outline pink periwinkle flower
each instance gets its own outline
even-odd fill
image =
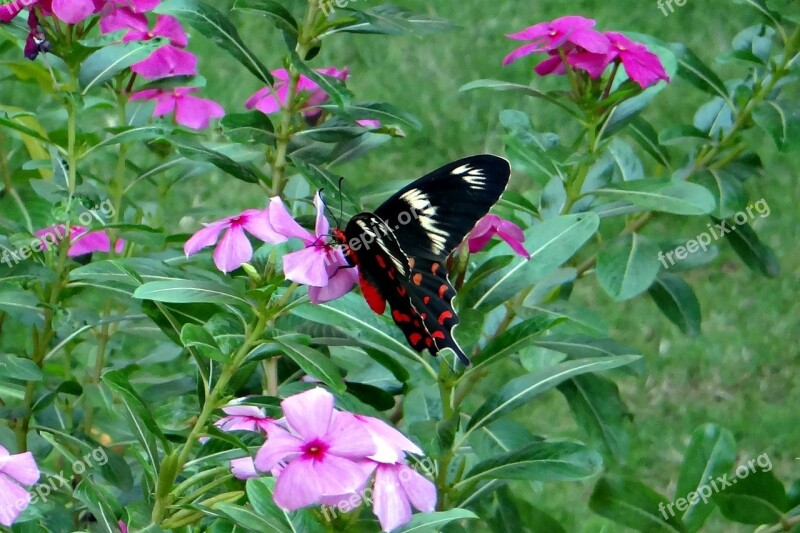
[[[68,257],[75,257],[97,252],[109,253],[111,249],[111,244],[109,234],[104,230],[90,230],[83,226],[72,226],[69,231],[70,246],[68,250]],[[55,244],[63,239],[67,237],[67,228],[63,225],[55,225],[38,230],[34,233],[40,240],[42,249],[48,249],[50,244]],[[124,239],[117,239],[114,249],[116,253],[120,253],[124,250],[125,243]]]
[[[265,114],[269,114],[279,111],[286,103],[288,98],[290,77],[287,69],[278,69],[271,72],[275,79],[274,87],[265,87],[257,91],[247,100],[245,105],[247,109],[257,109]],[[303,108],[310,108],[323,104],[328,98],[327,93],[316,83],[302,74],[298,80],[296,88],[297,92],[306,94],[306,99],[303,104]],[[349,75],[349,68],[340,69],[333,67],[315,69],[318,73],[344,81]],[[307,116],[312,117],[318,115],[320,111],[312,109],[306,112]]]
[[[375,129],[381,127],[381,123],[379,120],[369,119],[360,119],[356,120],[356,124],[369,129]]]
[[[607,32],[606,35],[610,41],[611,45],[609,52],[612,59],[618,58],[621,62],[630,79],[637,83],[644,89],[662,80],[669,82],[669,78],[658,56],[642,44],[631,40],[621,33]]]
[[[498,236],[508,243],[515,253],[528,259],[530,255],[524,247],[524,241],[525,237],[521,228],[512,222],[505,220],[494,214],[488,214],[481,219],[467,236],[467,242],[470,253],[475,253],[483,249],[494,236]]]
[[[147,19],[144,13],[150,11],[159,5],[162,0],[107,0],[104,7],[100,12],[101,17],[99,24],[101,32],[105,34],[125,29],[133,28],[142,31],[147,31]]]
[[[576,46],[593,53],[606,53],[609,48],[609,41],[607,37],[592,28],[596,25],[596,21],[578,16],[565,16],[552,21],[539,23],[519,32],[508,34],[508,38],[519,40],[533,41],[514,50],[503,60],[503,64],[507,65],[522,57],[535,53],[554,51],[568,44]]]
[[[33,456],[30,452],[12,455],[6,448],[0,445],[0,524],[8,528],[14,523],[25,508],[30,504],[31,496],[29,492],[25,487],[34,485],[40,477],[40,472]]]
[[[257,470],[265,472],[285,464],[279,474],[275,488],[274,500],[282,509],[293,510],[320,503],[324,497],[354,493],[363,487],[371,472],[358,463],[377,452],[376,446],[364,426],[353,415],[334,410],[334,395],[321,388],[314,389],[286,398],[281,404],[286,419],[286,429],[276,424],[270,428],[267,441],[258,452],[254,460]]]
[[[218,420],[215,425],[223,431],[242,431],[261,432],[266,433],[274,422],[271,418],[267,416],[261,409],[255,406],[238,405],[232,403],[222,408],[222,411],[228,415]]]
[[[226,273],[233,271],[252,258],[253,250],[245,231],[263,241],[274,244],[285,242],[286,238],[275,230],[270,222],[269,209],[249,209],[238,215],[224,218],[208,224],[187,240],[184,246],[184,251],[187,257],[196,253],[206,247],[217,244],[213,254],[214,262],[218,269]],[[222,238],[218,237],[224,231]]]
[[[304,249],[284,255],[283,260],[284,275],[289,280],[309,286],[309,299],[316,304],[338,298],[349,292],[358,280],[357,270],[348,264],[340,247],[328,243],[330,225],[324,214],[324,204],[318,192],[313,200],[317,210],[315,230],[313,234],[301,226],[293,219],[280,198],[273,198],[270,205],[270,221],[277,232],[286,237],[301,239],[305,245]]]
[[[188,37],[177,18],[167,15],[159,15],[152,30],[144,32],[138,25],[130,29],[123,38],[123,42],[151,40],[156,37],[162,37],[168,39],[170,44],[160,47],[144,60],[132,65],[131,70],[147,79],[154,79],[172,76],[192,76],[197,74],[197,56],[183,49],[188,45]]]
[[[178,87],[170,89],[151,89],[140,91],[131,95],[130,100],[156,100],[156,105],[152,115],[157,117],[174,113],[176,123],[190,128],[199,130],[208,127],[211,118],[220,118],[224,116],[225,112],[222,106],[213,100],[201,98],[192,95],[198,91],[197,87]]]
[[[250,456],[237,459],[230,460],[231,472],[233,476],[240,480],[245,480],[260,476],[256,469],[253,459]]]

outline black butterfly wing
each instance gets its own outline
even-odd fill
[[[486,154],[468,157],[448,164],[418,179],[402,189],[376,209],[375,214],[393,229],[401,249],[411,258],[442,264],[446,258],[500,198],[508,183],[510,175],[510,165],[505,159],[493,155]]]

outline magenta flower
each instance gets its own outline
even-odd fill
[[[376,452],[376,447],[367,431],[352,415],[335,411],[333,395],[321,388],[316,388],[287,398],[281,404],[286,420],[287,430],[275,425],[270,428],[268,439],[256,455],[255,466],[260,471],[270,471],[285,462],[276,484],[274,498],[275,503],[285,510],[294,510],[321,502],[324,497],[352,493],[363,487],[369,475],[358,463]]]
[[[217,244],[213,254],[214,263],[220,271],[227,273],[232,271],[251,259],[253,250],[244,230],[263,241],[274,244],[287,241],[285,237],[275,231],[270,221],[268,209],[259,210],[255,209],[249,209],[236,216],[224,218],[208,224],[187,240],[184,246],[184,251],[187,257],[198,252],[203,248]],[[221,240],[218,235],[225,230]]]
[[[522,31],[506,35],[510,39],[534,41],[513,50],[503,61],[503,65],[507,65],[522,57],[535,53],[550,52],[569,44],[576,46],[593,53],[606,53],[609,48],[609,41],[607,37],[592,28],[596,25],[596,21],[578,16],[565,16],[549,22],[543,22],[529,27]]]
[[[267,417],[259,407],[230,404],[221,409],[228,415],[215,422],[215,426],[226,432],[241,430],[244,431],[261,432],[266,433],[274,422],[271,418]]]
[[[225,112],[221,105],[212,100],[201,98],[191,95],[197,91],[198,87],[179,87],[171,89],[152,89],[140,91],[131,95],[130,100],[156,100],[157,103],[152,116],[163,116],[175,112],[175,123],[194,129],[203,129],[208,127],[211,118],[220,118],[224,116]]]
[[[32,454],[28,452],[20,454],[11,455],[6,448],[0,445],[0,525],[10,527],[17,519],[22,512],[31,502],[31,494],[23,487],[34,485],[40,477],[40,473]]]
[[[110,238],[105,230],[97,230],[91,231],[87,228],[82,226],[71,226],[69,235],[70,245],[68,252],[68,257],[75,257],[96,252],[110,253],[111,248]],[[67,236],[67,228],[63,225],[57,225],[44,228],[36,231],[35,234],[40,240],[42,250],[48,249],[50,244],[54,245]],[[117,239],[115,246],[115,253],[122,253],[125,243],[124,239]]]
[[[644,45],[631,40],[622,34],[614,32],[607,32],[606,35],[610,41],[611,45],[609,52],[611,59],[619,58],[630,79],[637,83],[644,89],[662,80],[669,82],[669,78],[659,58]]]
[[[360,119],[355,121],[357,122],[355,123],[363,127],[371,129],[375,129],[381,127],[381,123],[379,120],[369,119]]]
[[[84,20],[93,14],[101,10],[104,4],[104,0],[39,0],[39,3],[43,8],[44,13],[51,11],[61,20],[70,24],[75,24]],[[47,4],[51,4],[49,10]]]
[[[467,236],[468,246],[470,253],[475,253],[481,250],[486,246],[493,236],[497,235],[509,244],[515,253],[528,259],[530,255],[524,247],[524,241],[525,237],[523,231],[515,224],[509,221],[501,219],[498,215],[488,214],[479,221],[473,229]]]
[[[309,286],[309,297],[312,303],[316,304],[338,298],[350,291],[354,284],[358,282],[358,272],[348,264],[340,247],[328,244],[330,225],[324,214],[324,204],[318,192],[313,200],[317,210],[315,233],[313,234],[298,224],[291,216],[279,197],[273,198],[270,205],[270,220],[276,232],[288,238],[299,238],[306,244],[304,249],[283,256],[284,275],[289,280]]]
[[[170,44],[160,47],[144,60],[132,65],[131,70],[145,78],[152,79],[173,76],[192,76],[197,74],[197,56],[183,49],[188,45],[188,37],[178,20],[174,17],[167,15],[159,15],[152,30],[144,32],[138,24],[130,29],[123,38],[123,42],[151,40],[156,37],[161,37],[169,39]]]
[[[247,100],[245,105],[247,109],[257,109],[265,114],[269,114],[279,111],[286,103],[289,91],[289,72],[285,69],[278,69],[271,72],[276,81],[272,87],[265,87],[257,91]],[[306,76],[301,75],[298,80],[296,90],[301,93],[305,93],[307,98],[303,104],[303,108],[317,106],[325,102],[329,98],[326,92],[317,84]],[[340,70],[335,67],[330,67],[315,70],[321,74],[345,81],[350,71],[346,68]],[[318,114],[317,109],[306,113],[312,116]]]
[[[109,33],[125,29],[133,28],[142,31],[147,31],[147,19],[144,13],[153,9],[159,5],[161,0],[107,0],[105,5],[101,11],[100,26],[101,33]]]

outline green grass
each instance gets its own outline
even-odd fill
[[[800,191],[796,178],[800,166],[795,157],[768,157],[766,176],[752,184],[754,199],[766,198],[772,213],[755,224],[760,236],[776,250],[783,269],[780,279],[768,280],[743,267],[724,242],[720,259],[704,270],[691,273],[688,277],[700,300],[704,315],[703,332],[699,338],[686,338],[662,316],[647,296],[618,305],[601,293],[591,275],[580,284],[574,300],[593,309],[608,321],[614,337],[645,352],[649,373],[641,379],[624,378],[622,391],[633,413],[630,455],[625,465],[610,466],[611,471],[640,477],[670,497],[674,491],[680,462],[693,428],[704,422],[719,422],[735,434],[743,461],[768,452],[779,478],[787,483],[800,475],[800,426],[797,422],[797,407],[800,403],[800,378],[795,371],[800,354],[792,336],[800,315],[796,302],[800,253],[794,243],[795,214],[794,201]],[[326,42],[315,65],[349,65],[352,75],[348,84],[361,100],[387,100],[421,117],[425,129],[375,151],[371,156],[338,169],[353,188],[388,179],[411,179],[451,159],[486,150],[501,151],[497,115],[504,107],[519,107],[533,114],[535,128],[559,130],[561,116],[534,100],[521,101],[501,93],[458,93],[459,86],[478,78],[500,78],[526,84],[531,80],[531,62],[521,61],[505,69],[499,62],[515,45],[502,35],[563,14],[578,13],[597,19],[600,28],[647,33],[666,41],[681,41],[693,47],[706,62],[726,51],[733,36],[755,20],[748,8],[728,1],[691,1],[665,19],[653,1],[519,2],[515,1],[441,0],[434,3],[403,1],[400,5],[446,18],[461,26],[459,31],[421,38],[401,37],[341,36]],[[532,501],[556,515],[569,531],[617,531],[622,528],[592,515],[586,506],[591,484],[546,484],[532,495]],[[688,120],[704,97],[679,79],[656,99],[647,116],[657,127]],[[219,95],[228,107],[242,101],[258,87],[253,79],[221,56],[212,69],[202,66],[209,80],[209,93]],[[561,398],[554,393],[529,410],[531,423],[542,435],[580,437]],[[659,227],[678,226],[687,240],[704,230],[705,220],[662,219],[646,231],[657,236]],[[753,531],[722,521],[716,512],[704,530],[712,532]],[[263,38],[263,24],[249,21],[243,27],[244,36]],[[268,38],[263,47],[266,62],[274,61],[273,47],[281,45],[277,38]],[[515,187],[535,187],[522,176],[515,176]],[[724,74],[733,67],[718,64],[714,66]],[[229,82],[234,71],[241,81]],[[537,80],[546,86],[552,80]]]

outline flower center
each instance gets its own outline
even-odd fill
[[[318,439],[314,439],[304,445],[303,450],[304,455],[317,460],[322,460],[329,447],[326,443],[323,442]]]

